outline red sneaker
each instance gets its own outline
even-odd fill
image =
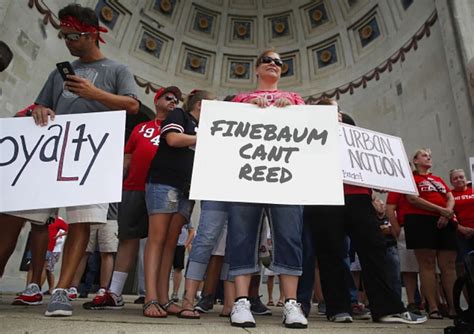
[[[121,309],[125,306],[122,297],[123,296],[118,296],[104,289],[100,289],[95,298],[91,302],[87,302],[82,305],[84,309],[92,310],[115,309]]]
[[[72,287],[68,289],[67,290],[67,295],[70,301],[74,300],[78,298],[78,292],[76,287]]]
[[[34,283],[30,283],[27,287],[20,295],[16,297],[12,303],[12,305],[38,305],[42,304],[43,296],[40,289],[38,285]]]

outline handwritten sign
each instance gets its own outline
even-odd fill
[[[342,172],[344,183],[393,191],[408,194],[418,194],[416,186],[403,144],[401,138],[392,136],[345,124],[341,124],[340,130],[341,144],[341,154],[343,162]]]
[[[202,105],[191,186],[190,197],[196,199],[243,202],[286,204],[322,204],[335,205],[344,204],[340,161],[338,127],[336,106],[289,106],[284,108],[270,107],[262,109],[254,105],[214,101],[204,101]]]
[[[31,117],[0,119],[0,186],[2,194],[0,198],[0,212],[92,204],[96,203],[119,202],[121,198],[125,111],[66,115],[59,115],[45,127],[36,126]]]

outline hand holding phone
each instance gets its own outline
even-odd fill
[[[67,75],[75,75],[75,73],[70,62],[66,62],[68,61],[64,62],[61,62],[56,64],[56,66],[60,74],[64,81],[66,81],[68,80]]]

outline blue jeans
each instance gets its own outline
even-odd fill
[[[303,248],[303,272],[298,282],[297,295],[297,299],[301,306],[306,317],[309,315],[311,308],[315,277],[316,258],[312,222],[305,217],[303,225],[303,232],[302,236]]]
[[[474,250],[474,238],[469,239],[465,239],[462,235],[457,234],[457,242],[458,252],[457,263],[463,264],[464,258],[469,252]]]
[[[371,197],[367,195],[345,195],[345,206],[318,206],[310,207],[311,212],[307,212],[314,223],[314,231],[316,250],[320,271],[322,288],[326,303],[326,312],[327,318],[342,312],[351,313],[351,299],[346,279],[347,265],[341,258],[341,251],[345,251],[345,258],[347,253],[346,235],[350,237],[361,262],[364,285],[369,300],[373,320],[376,321],[386,315],[404,312],[406,311],[399,297],[392,286],[388,283],[386,241],[380,229],[371,201]]]
[[[305,211],[304,219],[303,234],[302,238],[303,242],[303,273],[298,282],[297,295],[297,299],[301,306],[305,315],[308,316],[310,313],[314,289],[316,252],[314,229],[314,223],[311,214],[306,212],[311,211],[311,207]],[[344,245],[341,254],[345,267],[344,275],[347,282],[347,288],[350,292],[350,299],[352,304],[358,304],[358,292],[350,270],[350,258],[349,254],[350,242],[350,238],[346,236]]]
[[[388,280],[388,284],[393,287],[393,290],[397,293],[399,298],[402,299],[401,284],[400,259],[399,258],[398,250],[396,246],[387,247],[387,256],[386,261],[387,259]]]
[[[351,304],[356,304],[359,302],[358,299],[358,292],[357,287],[354,281],[353,277],[351,273],[351,261],[350,254],[351,244],[351,240],[347,235],[345,238],[345,246],[343,254],[345,254],[344,259],[345,267],[346,265],[345,275],[347,283],[347,287],[349,290],[350,294]]]
[[[189,261],[186,267],[185,277],[194,280],[203,280],[212,252],[227,221],[228,217],[228,208],[229,204],[227,202],[209,201],[201,201],[201,213],[197,232],[192,244],[192,248],[189,257]]]
[[[302,230],[303,226],[302,213],[303,213],[302,206],[292,205],[260,204],[254,203],[231,203],[229,209],[229,214],[227,248],[229,250],[230,272],[232,276],[251,274],[260,272],[260,265],[258,259],[258,252],[263,214],[265,208],[268,215],[269,222],[272,235],[273,257],[269,269],[273,271],[277,274],[285,274],[289,275],[300,276],[302,272]]]

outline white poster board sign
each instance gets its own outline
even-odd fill
[[[290,106],[283,108],[272,107],[262,108],[249,104],[214,101],[203,101],[201,112],[190,194],[191,199],[199,199],[223,201],[284,204],[316,204],[339,205],[344,203],[339,150],[339,139],[336,106]]]
[[[344,183],[402,193],[419,195],[417,189],[413,176],[401,138],[345,124],[341,124],[340,131],[341,153],[343,164],[342,171]]]
[[[45,127],[36,126],[31,117],[0,119],[0,212],[34,209],[63,207],[98,203],[121,202],[125,116],[123,111],[66,115],[59,115]]]

